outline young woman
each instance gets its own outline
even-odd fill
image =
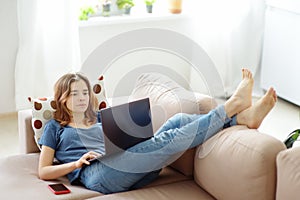
[[[250,128],[258,128],[265,117],[275,104],[277,97],[273,88],[270,88],[264,96],[252,106],[252,95],[253,79],[250,71],[246,69],[242,69],[242,80],[236,91],[225,103],[212,110],[208,114],[200,115],[193,115],[181,113],[173,116],[158,130],[152,138],[136,145],[123,152],[110,156],[104,157],[93,162],[89,162],[90,159],[94,158],[100,154],[104,154],[104,147],[101,123],[97,121],[97,116],[95,110],[95,98],[92,93],[90,83],[86,77],[78,73],[64,75],[59,79],[55,85],[55,93],[54,97],[58,108],[54,114],[54,119],[48,122],[40,141],[42,147],[39,164],[39,175],[41,179],[48,180],[54,179],[67,175],[72,184],[83,184],[86,188],[106,194],[136,189],[148,184],[157,177],[161,169],[168,164],[178,154],[183,152],[188,149],[201,144],[225,127],[231,126],[237,124],[246,125]],[[57,165],[53,165],[53,160],[55,156],[62,164]]]

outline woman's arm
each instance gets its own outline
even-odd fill
[[[65,175],[69,173],[78,168],[81,168],[84,164],[89,165],[90,163],[88,160],[96,157],[98,154],[94,152],[89,152],[85,154],[78,160],[73,162],[57,165],[53,165],[53,162],[55,150],[47,146],[42,146],[39,163],[39,177],[44,180],[49,180],[56,179]]]

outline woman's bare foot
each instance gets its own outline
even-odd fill
[[[252,73],[247,69],[242,69],[242,78],[243,78],[238,87],[232,96],[227,100],[225,104],[224,103],[226,113],[228,117],[231,117],[236,114],[246,109],[251,106],[252,102],[252,90],[254,81],[252,75]]]
[[[254,104],[254,105],[238,114],[237,115],[237,124],[242,125],[246,125],[249,127],[247,128],[257,129],[261,124],[263,120],[266,116],[271,110],[274,106],[277,100],[277,96],[275,90],[271,87],[264,96]]]

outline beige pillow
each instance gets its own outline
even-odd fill
[[[176,113],[180,113],[199,114],[208,113],[212,108],[216,107],[217,103],[213,98],[207,95],[197,93],[187,90],[174,81],[168,77],[164,75],[157,73],[145,73],[139,76],[132,93],[131,96],[132,99],[137,99],[147,97],[150,99],[152,116],[153,126],[154,132],[168,119]]]
[[[154,132],[156,132],[160,126],[172,116],[177,113],[181,113],[198,114],[208,113],[211,109],[217,106],[216,101],[211,97],[207,95],[197,93],[187,90],[178,84],[168,77],[164,75],[157,73],[144,73],[138,78],[131,96],[132,99],[137,99],[147,97],[150,99],[153,128]],[[194,149],[190,149],[177,160],[171,166],[186,175],[192,175],[193,171]]]

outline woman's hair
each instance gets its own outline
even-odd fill
[[[68,125],[71,121],[72,116],[72,112],[68,109],[66,103],[71,91],[71,83],[81,80],[83,80],[86,84],[88,88],[89,100],[89,104],[87,109],[85,112],[86,124],[93,123],[95,123],[97,118],[96,116],[96,112],[95,111],[98,103],[96,98],[91,90],[91,86],[89,81],[88,78],[83,75],[79,73],[69,73],[64,75],[55,83],[54,88],[54,100],[56,104],[56,110],[54,113],[54,119],[58,121],[62,126]]]

